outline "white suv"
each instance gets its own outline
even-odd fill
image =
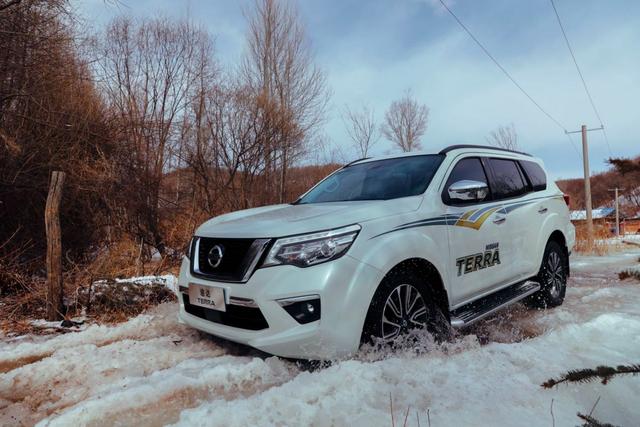
[[[523,153],[482,146],[460,145],[448,147],[436,154],[407,154],[355,161],[331,174],[293,203],[238,211],[211,219],[198,228],[182,263],[179,280],[180,320],[194,328],[280,356],[310,359],[332,359],[355,353],[362,342],[374,339],[392,341],[412,328],[425,328],[437,335],[451,327],[463,327],[503,307],[521,300],[531,307],[553,307],[563,302],[569,269],[568,259],[576,237],[562,192],[547,179],[540,160]]]

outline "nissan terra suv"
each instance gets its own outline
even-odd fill
[[[504,307],[522,300],[529,307],[554,307],[563,303],[569,271],[569,256],[575,240],[575,230],[569,220],[568,201],[553,182],[548,181],[541,160],[524,153],[483,146],[456,145],[434,154],[412,153],[357,160],[337,170],[292,203],[249,209],[218,216],[202,224],[196,231],[182,263],[179,279],[180,320],[196,329],[279,356],[308,359],[334,359],[354,354],[364,341],[391,342],[413,329],[423,328],[435,334],[468,325]]]

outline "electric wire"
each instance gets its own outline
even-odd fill
[[[564,39],[571,56],[574,64],[583,86],[590,103],[595,114],[600,123],[609,154],[609,155],[613,157],[607,133],[600,115],[598,110],[595,105],[594,101],[590,92],[587,85],[582,72],[579,66],[572,47],[570,43],[567,35],[556,7],[554,0],[550,0],[553,9],[556,17]]]
[[[457,16],[446,4],[444,0],[438,0],[441,4],[460,26],[503,73],[540,111],[558,126],[567,135],[570,142],[577,154],[581,159],[581,155],[570,136],[568,135],[567,130],[563,125],[542,107],[511,75],[497,60],[474,35]]]

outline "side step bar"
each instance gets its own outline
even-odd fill
[[[450,312],[451,326],[455,328],[460,328],[471,324],[491,314],[536,292],[540,289],[540,284],[528,280],[513,285],[489,295],[464,305]]]

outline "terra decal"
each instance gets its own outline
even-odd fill
[[[456,259],[457,273],[458,276],[493,266],[500,263],[499,244],[497,243],[486,245],[485,251],[462,257]]]

